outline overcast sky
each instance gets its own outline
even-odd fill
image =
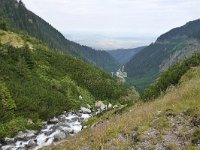
[[[100,49],[128,48],[148,44],[156,39],[156,37],[175,27],[180,26],[190,21],[200,18],[200,0],[21,0],[25,3],[26,7],[44,19],[64,34],[68,38],[77,42]]]

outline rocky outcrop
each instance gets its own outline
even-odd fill
[[[115,147],[114,141],[125,143],[125,142],[130,143],[129,150],[148,150],[152,149],[159,150],[171,150],[175,149],[179,150],[186,149],[192,149],[195,147],[200,150],[200,124],[199,122],[200,116],[196,115],[197,114],[193,115],[192,114],[187,112],[187,110],[178,114],[177,114],[171,109],[167,109],[164,113],[156,115],[154,119],[153,120],[149,122],[149,124],[144,126],[140,126],[130,133],[129,135],[120,133],[117,137],[108,141],[109,149],[109,150],[113,149],[117,149],[119,147]]]
[[[91,113],[91,110],[85,107],[81,107],[80,112],[83,113]]]
[[[60,132],[54,135],[54,141],[59,141],[65,138],[66,138],[66,134],[64,132]]]
[[[186,112],[187,111],[177,114],[175,114],[172,109],[168,109],[165,113],[157,116],[155,118],[150,124],[150,126],[148,130],[142,132],[136,131],[133,132],[132,139],[135,145],[138,149],[152,149],[152,148],[156,150],[177,149],[184,149],[191,146],[196,146],[200,148],[200,124],[199,122],[200,116],[194,115],[194,116],[190,114],[189,116]]]

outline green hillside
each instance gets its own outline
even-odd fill
[[[150,85],[156,79],[157,79],[160,73],[166,70],[172,65],[179,61],[183,60],[185,58],[189,57],[196,52],[200,51],[200,40],[199,36],[200,30],[200,20],[196,20],[191,22],[190,22],[183,26],[178,28],[176,28],[160,36],[155,43],[153,43],[138,53],[126,64],[125,69],[128,73],[129,79],[128,79],[130,84],[135,84],[138,89],[142,90],[146,87]]]
[[[1,16],[7,20],[12,25],[19,30],[25,32],[30,35],[30,36],[35,37],[40,40],[47,44],[48,46],[56,51],[61,51],[65,53],[66,54],[70,54],[76,57],[82,58],[85,61],[89,63],[94,64],[97,66],[110,72],[111,71],[118,69],[118,64],[112,56],[105,51],[97,51],[89,47],[80,45],[74,42],[68,40],[57,30],[48,23],[41,18],[30,11],[26,9],[26,8],[22,1],[17,2],[16,0],[0,0],[0,16]]]
[[[96,100],[105,100],[109,102],[116,103],[121,102],[120,97],[127,94],[127,88],[123,86],[106,73],[94,66],[87,64],[80,59],[65,55],[61,53],[55,52],[48,48],[47,46],[36,39],[23,34],[20,34],[9,31],[9,27],[1,18],[0,25],[0,138],[6,136],[10,136],[26,128],[38,128],[42,120],[46,120],[64,111],[75,110],[87,104],[93,105]],[[28,119],[32,120],[34,124],[28,124]],[[83,97],[83,101],[78,100],[80,95]]]

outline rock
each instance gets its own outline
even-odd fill
[[[118,108],[118,105],[114,105],[113,108]]]
[[[66,118],[64,117],[60,117],[59,120],[60,122],[65,123],[66,122]]]
[[[134,143],[139,141],[138,137],[138,133],[135,131],[133,131],[131,135],[131,137],[134,142]]]
[[[165,150],[166,149],[163,143],[157,143],[155,147],[155,150]]]
[[[104,103],[102,101],[98,101],[95,103],[95,107],[102,108],[100,107],[105,107]]]
[[[9,145],[15,143],[15,138],[7,138],[6,136],[5,141],[7,145]]]
[[[28,142],[27,147],[28,148],[32,148],[37,146],[37,141],[32,139]]]
[[[112,109],[112,104],[110,102],[108,105],[109,110],[111,107]]]
[[[63,139],[66,138],[66,134],[63,132],[59,132],[61,133],[58,133],[54,135],[54,141],[58,141]]]
[[[92,107],[88,104],[87,103],[87,108],[91,109]]]
[[[55,132],[55,130],[53,131],[48,131],[44,133],[46,136],[50,136],[53,132]]]
[[[91,113],[91,110],[87,108],[83,107],[80,108],[80,109],[82,113]]]
[[[28,119],[28,124],[33,124],[33,121],[30,119]]]
[[[191,122],[194,126],[199,127],[200,127],[200,116],[199,118],[196,114],[192,119]]]
[[[16,149],[18,150],[27,150],[27,148],[20,147],[18,148]]]
[[[81,117],[80,119],[79,117],[79,122],[83,122],[85,118]]]
[[[24,133],[20,131],[16,137],[14,138],[17,140],[27,141],[36,136],[37,132],[38,131],[30,130],[26,130],[26,132]]]
[[[83,98],[80,94],[79,99],[81,102],[83,99]]]
[[[58,123],[60,124],[55,125],[50,128],[51,132],[55,132],[56,130],[60,130],[61,125],[62,126],[65,126],[65,124],[64,124]]]
[[[79,118],[77,117],[75,117],[70,119],[74,122],[75,122],[79,120]]]
[[[79,117],[83,116],[82,115],[82,113],[76,112],[76,115]]]
[[[93,116],[95,116],[97,113],[98,112],[94,111],[90,114]]]
[[[102,110],[102,111],[107,109],[107,105],[105,105],[102,101],[98,101],[95,103],[95,107],[101,108],[99,109]]]
[[[47,123],[48,124],[55,124],[59,122],[58,118],[57,118],[53,117],[55,118],[49,120]]]
[[[64,132],[67,136],[69,133],[73,133],[73,129],[69,127],[61,126],[57,129],[60,130],[62,132]]]
[[[0,144],[5,145],[6,145],[6,143],[5,139],[0,137]]]
[[[0,144],[0,150],[2,148],[2,144]]]
[[[37,135],[34,135],[38,132],[36,131],[30,130],[26,130],[26,132],[24,133],[21,131],[19,132],[17,136],[15,136],[15,138],[16,140],[27,141],[31,139],[33,137]]]

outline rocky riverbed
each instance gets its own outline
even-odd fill
[[[73,135],[79,132],[84,128],[83,126],[83,122],[95,115],[96,115],[107,108],[103,107],[94,111],[92,111],[89,109],[84,107],[80,107],[82,108],[77,112],[64,112],[60,115],[49,120],[49,121],[45,122],[43,127],[41,131],[34,131],[28,130],[25,132],[19,132],[15,137],[11,138],[5,138],[5,142],[0,145],[0,149],[5,150],[23,150],[32,149],[36,150],[45,146],[51,145],[53,143],[61,140],[71,135]]]

